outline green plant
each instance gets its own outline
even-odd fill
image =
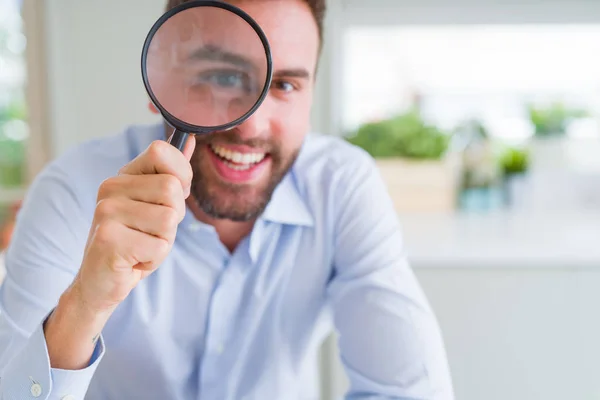
[[[21,186],[24,182],[26,159],[26,145],[27,127],[26,122],[27,118],[24,97],[21,89],[0,88],[8,101],[0,101],[0,187]],[[3,22],[0,26],[0,69],[3,64],[14,64],[18,66],[24,63],[21,46],[15,46],[22,35],[19,31],[20,17],[17,13],[3,18]]]
[[[392,118],[376,122],[367,123],[361,126],[353,136],[347,137],[348,141],[362,148],[375,158],[386,158],[399,157],[415,159],[441,159],[447,150],[450,140],[450,136],[436,127],[426,123],[417,111],[411,111]]]
[[[513,147],[507,147],[501,155],[500,159],[500,163],[504,176],[508,177],[520,174],[526,173],[529,167],[530,160],[529,153],[526,149],[524,149]]]
[[[536,106],[531,104],[527,106],[528,115],[535,128],[535,135],[539,137],[564,134],[568,123],[574,119],[584,118],[589,115],[585,110],[574,108],[570,108],[560,102],[554,102],[545,106]]]
[[[22,185],[25,174],[26,146],[25,141],[15,137],[8,132],[20,131],[26,119],[26,109],[23,101],[14,101],[4,108],[0,108],[0,187],[17,187]]]
[[[7,107],[3,108],[0,107],[0,124],[10,121],[17,120],[25,121],[27,119],[26,106],[24,101],[14,101],[9,103]]]

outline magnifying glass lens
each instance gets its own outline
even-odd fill
[[[269,84],[270,60],[265,44],[254,27],[238,14],[221,7],[201,5],[184,9],[172,15],[159,26],[149,40],[145,62],[146,85],[163,114],[176,128],[179,122],[202,128],[223,127],[247,115],[264,96],[265,87]]]

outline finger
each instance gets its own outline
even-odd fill
[[[164,259],[170,251],[171,245],[164,239],[132,229],[117,221],[113,220],[107,220],[99,223],[95,232],[88,256],[98,260],[103,260],[110,268],[116,272],[125,272],[142,263],[144,269],[155,269]]]
[[[119,175],[127,174],[130,175],[156,174],[167,174],[175,176],[179,179],[184,190],[191,185],[192,171],[189,161],[183,153],[169,143],[160,140],[156,140],[143,152],[119,171]],[[194,140],[188,140],[189,143]]]
[[[122,199],[108,198],[99,203],[96,210],[96,220],[100,223],[106,220],[114,220],[132,229],[154,236],[161,238],[172,244],[175,238],[178,224],[181,222],[182,218],[173,208],[164,206],[127,199]]]
[[[186,213],[185,204],[185,200],[186,196],[180,183],[174,176],[165,174],[158,175],[122,175],[110,178],[104,181],[100,186],[98,193],[98,203],[106,199],[116,198],[117,199],[129,199],[141,202],[166,206],[176,210],[181,219]]]

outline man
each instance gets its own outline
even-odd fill
[[[352,386],[347,398],[410,399],[453,399],[444,349],[436,320],[405,258],[400,231],[394,209],[372,159],[361,150],[333,137],[307,135],[315,71],[320,47],[324,0],[242,0],[234,2],[258,21],[268,37],[273,55],[274,80],[267,98],[255,114],[236,129],[189,140],[183,153],[166,143],[164,126],[135,126],[114,137],[83,144],[49,165],[33,184],[21,211],[7,258],[8,275],[0,296],[0,393],[3,399],[216,399],[300,399],[317,398],[309,383],[320,343],[334,326],[339,334],[341,356]],[[228,169],[251,171],[234,176]]]

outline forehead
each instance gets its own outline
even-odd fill
[[[151,43],[150,50],[156,60],[161,60],[161,63],[179,63],[188,59],[198,48],[213,47],[232,53],[239,54],[256,62],[264,59],[264,51],[261,41],[250,25],[237,15],[217,7],[194,7],[185,10],[171,17],[158,29]],[[258,24],[264,32],[270,45],[274,70],[302,68],[312,72],[315,68],[319,51],[319,37],[317,25],[306,1],[302,0],[233,0],[229,2],[240,8],[251,16]]]
[[[223,8],[208,6],[202,6],[188,8],[169,17],[158,29],[154,35],[150,47],[151,54],[159,55],[161,60],[166,62],[173,61],[178,63],[184,61],[198,51],[212,48],[220,51],[249,56],[260,56],[264,59],[264,51],[263,44],[251,25],[237,15]]]
[[[303,67],[312,72],[315,68],[319,50],[319,37],[317,25],[307,3],[302,0],[235,0],[230,2],[248,13],[258,24],[265,33],[270,45],[273,58],[274,69]]]

